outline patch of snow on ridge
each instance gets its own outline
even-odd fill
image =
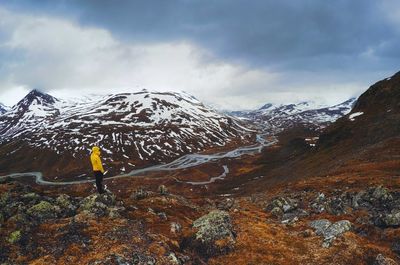
[[[355,118],[364,114],[364,112],[358,112],[351,114],[349,117],[350,121],[355,121]]]

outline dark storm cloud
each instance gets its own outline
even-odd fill
[[[37,86],[59,90],[64,87],[78,88],[91,86],[98,87],[142,86],[169,87],[176,89],[184,89],[209,102],[229,106],[236,102],[242,109],[263,105],[266,101],[289,102],[316,97],[328,99],[334,103],[358,95],[374,82],[399,70],[400,48],[400,2],[396,0],[278,0],[219,0],[214,1],[176,0],[141,1],[121,0],[115,1],[107,0],[16,0],[10,1],[0,0],[0,6],[12,21],[9,26],[4,24],[0,15],[0,92],[14,86],[33,87]],[[13,45],[3,45],[3,39]],[[11,38],[16,31],[16,39]],[[108,74],[110,68],[114,74]]]
[[[371,49],[377,49],[378,55],[399,56],[396,27],[387,20],[379,1],[371,0],[341,0],[331,1],[311,0],[295,1],[291,0],[231,1],[224,0],[216,1],[196,1],[192,0],[172,1],[122,1],[88,0],[84,1],[42,1],[38,2],[14,1],[8,7],[18,9],[25,9],[39,13],[41,12],[66,15],[75,19],[84,25],[100,26],[108,29],[117,37],[126,41],[137,41],[148,42],[182,40],[193,41],[214,52],[217,56],[253,65],[275,67],[279,69],[303,66],[310,59],[316,69],[337,67],[335,60],[319,60],[314,58],[322,56],[344,58],[342,64],[354,63],[354,58],[361,55]],[[385,47],[381,47],[385,42],[389,42]]]

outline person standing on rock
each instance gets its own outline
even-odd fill
[[[96,179],[96,185],[98,193],[101,194],[105,192],[102,182],[103,180],[104,170],[100,156],[101,156],[100,148],[96,146],[94,146],[91,153],[90,158],[93,169],[93,172]]]

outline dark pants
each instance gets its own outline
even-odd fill
[[[94,171],[94,175],[96,179],[96,185],[98,193],[102,194],[103,192],[104,194],[103,184],[102,186],[103,177],[103,173],[100,171]]]

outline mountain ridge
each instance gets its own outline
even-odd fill
[[[74,160],[74,171],[82,170],[87,166],[79,165],[78,159],[86,157],[92,145],[101,145],[104,152],[104,158],[107,163],[112,164],[114,174],[121,173],[139,165],[164,162],[188,153],[200,152],[213,147],[221,147],[238,142],[248,143],[252,137],[234,118],[220,114],[205,106],[199,101],[190,95],[173,92],[144,92],[112,94],[81,102],[61,100],[36,90],[30,92],[9,111],[0,117],[0,152],[10,157],[8,159],[2,158],[5,164],[15,164],[14,160],[21,147],[27,153],[47,150],[48,154],[39,159],[37,154],[34,159],[45,163],[39,168],[52,167],[61,172],[61,166],[49,166],[45,157],[51,154],[59,158],[63,157],[67,160]],[[20,164],[17,168],[24,168]]]

